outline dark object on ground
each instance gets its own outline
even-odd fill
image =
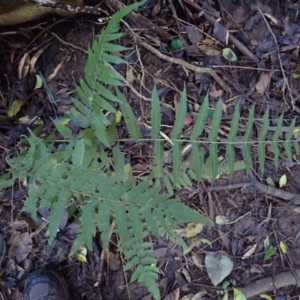
[[[67,286],[63,278],[59,276],[56,272],[48,270],[38,270],[31,274],[26,280],[24,289],[23,298],[25,300],[51,300],[49,299],[58,300],[66,300],[70,299],[69,293],[67,289]]]

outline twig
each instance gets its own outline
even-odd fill
[[[265,195],[270,195],[279,198],[283,200],[292,202],[294,204],[299,204],[300,202],[300,196],[297,194],[292,193],[288,192],[272,187],[266,185],[257,180],[252,171],[250,171],[248,175],[249,175],[249,181],[247,182],[222,186],[211,186],[207,187],[207,191],[212,191],[225,190],[244,187],[251,186],[255,187],[256,188],[261,192],[267,194]]]
[[[174,38],[164,29],[159,27],[145,17],[133,11],[131,11],[126,17],[132,21],[133,21],[141,26],[143,26],[156,33],[159,37],[169,41],[170,41]],[[105,0],[105,2],[108,7],[112,7],[115,11],[117,11],[123,8],[124,8],[124,4],[117,0]]]
[[[277,39],[270,26],[264,15],[258,6],[258,11],[259,11],[271,34],[274,40],[276,45],[276,49],[280,66],[281,71],[284,79],[284,81],[288,89],[290,95],[292,108],[295,110],[295,101],[292,94],[288,81],[285,75],[285,71],[284,71],[280,55],[280,52],[278,44]],[[284,91],[283,92],[283,97],[286,104],[289,105],[288,101],[286,99]]]
[[[141,38],[137,37],[139,44],[154,54],[159,58],[175,64],[180,65],[188,69],[197,73],[205,73],[211,75],[223,89],[230,93],[230,89],[224,81],[219,77],[215,71],[209,68],[197,67],[184,61],[174,58],[168,56],[163,54],[145,42],[143,42]]]
[[[251,59],[256,62],[260,61],[259,60],[249,49],[232,35],[233,34],[228,33],[230,42],[234,44],[239,51]],[[214,26],[216,21],[214,17],[205,12],[199,5],[190,0],[185,0],[185,2],[192,6],[195,9],[200,13],[204,12],[203,13],[204,18],[213,26]]]
[[[284,287],[292,285],[297,285],[297,281],[295,277],[291,271],[287,271],[277,275],[264,278],[253,282],[244,287],[237,287],[239,291],[241,291],[245,296],[248,300],[251,297],[261,294]],[[298,275],[296,276],[300,276],[300,269],[296,269],[294,273]]]

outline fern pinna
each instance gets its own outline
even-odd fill
[[[224,142],[227,159],[219,163],[218,156],[218,136],[222,115],[222,102],[218,103],[211,119],[212,125],[206,140],[202,139],[210,111],[208,96],[204,99],[197,116],[189,138],[182,138],[187,107],[187,98],[185,89],[182,93],[173,129],[168,142],[161,135],[160,103],[156,88],[154,88],[152,98],[151,131],[151,139],[147,141],[154,143],[154,155],[150,175],[142,177],[138,183],[126,175],[124,155],[116,144],[109,155],[104,149],[111,148],[111,142],[115,140],[117,110],[112,103],[118,104],[132,140],[144,142],[135,117],[128,103],[118,88],[125,84],[121,76],[111,67],[110,63],[121,64],[127,62],[110,53],[127,49],[114,43],[122,35],[119,31],[120,20],[132,10],[140,6],[141,2],[124,8],[115,14],[89,50],[84,79],[81,79],[77,90],[82,100],[73,99],[74,105],[69,117],[83,128],[79,136],[74,136],[71,130],[65,125],[69,120],[65,119],[55,122],[56,129],[66,140],[58,147],[46,143],[31,133],[28,139],[28,151],[8,161],[10,168],[9,172],[0,177],[0,189],[8,188],[19,180],[28,182],[28,197],[23,208],[36,216],[37,206],[51,209],[49,224],[49,243],[53,243],[64,208],[75,205],[82,225],[71,250],[72,255],[84,244],[91,250],[93,237],[98,227],[101,232],[101,239],[105,250],[109,250],[110,226],[113,219],[117,222],[116,232],[119,238],[118,246],[126,260],[125,270],[133,270],[131,281],[139,281],[146,285],[156,300],[160,298],[157,282],[158,270],[155,259],[151,257],[153,244],[147,239],[150,234],[157,237],[166,236],[184,245],[177,237],[174,230],[180,223],[191,222],[212,225],[212,221],[181,203],[178,199],[172,197],[173,189],[190,185],[203,179],[215,179],[219,173],[229,173],[231,177],[237,169],[249,169],[252,163],[251,154],[251,145],[257,144],[261,171],[264,171],[265,155],[265,144],[270,142],[276,168],[279,163],[279,148],[281,141],[288,157],[292,158],[292,146],[299,155],[299,131],[295,126],[295,121],[287,128],[283,127],[283,114],[280,118],[275,129],[269,126],[269,111],[266,111],[257,142],[251,141],[254,122],[254,106],[250,111],[242,142],[244,162],[236,164],[235,159],[235,148],[240,120],[240,107],[236,106],[231,125],[231,131]],[[164,165],[164,153],[166,149],[166,142],[172,155],[172,169]],[[266,142],[267,133],[273,130],[272,138]],[[162,193],[161,183],[170,193]],[[207,143],[209,155],[202,148]],[[115,87],[115,94],[107,87]],[[282,131],[287,131],[284,138]],[[106,118],[110,114],[112,118]]]

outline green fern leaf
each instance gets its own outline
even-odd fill
[[[106,251],[109,251],[109,247],[110,229],[110,213],[111,209],[110,202],[108,201],[102,201],[98,203],[98,209],[96,217],[96,219],[99,229],[101,232],[101,239],[103,246]]]
[[[86,204],[82,206],[82,223],[81,221],[82,229],[82,234],[84,238],[83,240],[85,244],[90,251],[92,251],[93,247],[92,246],[92,239],[95,234],[96,231],[94,222],[95,218],[95,208],[97,201],[97,199],[90,199],[91,202]]]
[[[182,156],[181,151],[182,147],[181,146],[181,142],[177,141],[174,141],[172,149],[172,153],[173,171],[173,182],[176,184],[178,182],[180,171],[182,160]]]
[[[267,108],[266,113],[265,111],[263,125],[261,129],[261,131],[258,137],[258,153],[260,169],[262,174],[264,173],[265,157],[265,141],[266,135],[268,131],[269,123],[269,108]]]
[[[271,148],[274,154],[274,163],[276,170],[278,170],[279,162],[279,157],[280,153],[278,145],[279,143],[279,137],[281,133],[281,129],[282,127],[284,114],[281,114],[280,118],[279,119],[277,124],[276,129],[272,137],[272,139]]]
[[[115,218],[117,225],[118,229],[118,233],[122,241],[129,241],[130,239],[128,232],[127,223],[127,216],[126,212],[127,208],[125,204],[123,203],[119,203],[116,208],[115,213]]]
[[[65,201],[60,201],[53,203],[53,204],[51,208],[51,212],[49,222],[49,228],[48,226],[49,234],[49,241],[48,241],[50,245],[53,243],[54,239],[56,236],[59,225],[68,199],[63,200]]]
[[[141,133],[138,125],[135,117],[133,112],[130,106],[126,100],[123,94],[117,89],[117,96],[120,101],[120,107],[126,123],[128,131],[131,137],[135,139],[141,139]]]
[[[204,99],[200,109],[191,134],[190,138],[191,142],[196,141],[200,138],[199,137],[202,133],[204,128],[205,122],[207,118],[209,107],[209,99],[208,94],[207,94]]]
[[[250,167],[252,162],[251,155],[251,146],[250,141],[252,137],[253,126],[254,120],[254,111],[255,107],[253,106],[250,111],[247,125],[246,132],[243,139],[243,152],[244,160],[246,164],[246,169],[247,173],[250,171]]]
[[[181,95],[178,108],[176,113],[176,117],[173,129],[171,133],[171,139],[174,141],[180,138],[184,124],[184,121],[186,117],[187,109],[187,101],[186,90],[184,86],[184,89]]]
[[[138,207],[133,205],[128,207],[128,212],[129,218],[131,221],[131,225],[138,240],[141,241],[143,240],[143,234],[142,236],[143,227],[140,216],[140,212]]]
[[[235,158],[234,143],[237,135],[240,118],[240,109],[239,105],[236,105],[231,125],[230,131],[228,135],[226,147],[226,152],[229,165],[229,176],[232,180],[235,169],[234,171],[234,168]]]
[[[4,190],[6,188],[10,187],[14,184],[14,180],[13,179],[9,179],[10,175],[9,173],[6,173],[0,176],[0,191]]]
[[[210,144],[209,147],[209,153],[210,153],[208,161],[211,168],[212,174],[212,181],[216,180],[217,175],[218,157],[218,146],[217,141],[218,133],[220,128],[220,124],[222,115],[222,103],[220,99],[217,104],[216,109],[213,115],[212,121],[212,125],[209,133],[208,140]]]
[[[208,218],[196,212],[195,210],[188,207],[179,202],[175,201],[174,200],[174,204],[170,205],[169,210],[170,212],[178,222],[185,222],[188,218],[189,222],[193,222],[203,224],[209,226],[213,226],[214,223]]]
[[[70,140],[74,140],[74,138],[71,130],[60,122],[61,121],[53,121],[56,128],[61,135],[66,139]]]
[[[284,147],[288,160],[292,161],[293,160],[292,149],[292,140],[293,134],[295,127],[295,122],[296,122],[295,118],[294,118],[290,126],[289,125],[289,130],[287,135],[286,135],[284,143]]]
[[[113,148],[113,158],[114,162],[113,166],[116,173],[123,174],[124,174],[124,168],[125,158],[124,154],[120,151],[120,149],[118,145],[115,145]]]
[[[201,181],[203,172],[204,158],[203,152],[201,150],[199,145],[195,143],[192,143],[192,150],[190,158],[190,162],[191,168],[195,173],[196,176],[195,181],[196,179],[198,183]]]
[[[154,139],[154,150],[153,173],[155,178],[160,178],[162,175],[163,171],[163,142],[159,140],[160,138],[160,125],[161,121],[160,104],[159,98],[156,87],[155,85],[152,92],[152,100],[151,121],[151,137],[153,141]]]
[[[73,151],[72,154],[72,164],[75,165],[81,165],[83,161],[84,153],[85,149],[85,145],[84,140],[80,140],[82,139],[75,141],[75,146]]]

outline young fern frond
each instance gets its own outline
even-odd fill
[[[120,95],[116,95],[105,87],[108,85],[114,88],[125,85],[123,78],[116,72],[110,64],[123,64],[127,62],[119,57],[110,53],[127,50],[128,48],[119,45],[115,42],[123,36],[119,31],[120,22],[122,18],[145,2],[141,1],[124,8],[113,15],[107,26],[93,43],[92,47],[88,51],[88,57],[84,73],[85,79],[80,79],[80,84],[77,88],[77,92],[81,98],[82,102],[74,99],[74,104],[76,108],[71,110],[72,116],[80,123],[83,128],[91,127],[93,129],[92,133],[89,129],[83,131],[80,135],[86,139],[92,140],[94,135],[98,140],[106,146],[110,148],[110,137],[107,130],[107,126],[111,123],[105,115],[110,113],[115,114],[116,110],[111,103],[118,103],[123,102],[125,106],[126,101],[120,99]]]
[[[263,116],[263,122],[257,140],[253,140],[253,126],[255,121],[254,114],[254,106],[250,109],[248,121],[245,123],[246,129],[241,143],[238,139],[238,132],[240,120],[240,106],[236,105],[227,139],[222,142],[225,146],[226,160],[219,162],[219,146],[218,135],[220,128],[222,113],[222,105],[221,101],[218,102],[215,110],[212,115],[211,126],[207,141],[200,139],[206,123],[209,110],[208,100],[208,96],[205,97],[201,106],[189,139],[182,139],[181,136],[184,130],[184,120],[186,113],[187,98],[184,90],[181,96],[180,101],[175,117],[174,127],[170,135],[171,145],[160,137],[160,107],[156,87],[154,87],[152,95],[151,134],[151,138],[154,144],[154,157],[152,169],[152,174],[153,178],[160,178],[169,193],[173,194],[173,187],[179,188],[192,185],[192,180],[198,182],[203,179],[207,179],[213,182],[221,173],[228,173],[231,179],[235,171],[244,169],[248,172],[252,164],[251,147],[257,146],[259,167],[263,174],[266,156],[266,144],[271,143],[271,151],[274,155],[274,165],[277,170],[279,163],[280,146],[284,148],[288,160],[292,160],[292,150],[299,154],[300,129],[295,127],[295,118],[289,127],[283,127],[283,115],[280,116],[275,129],[269,126],[270,122],[269,117],[269,109],[267,109]],[[165,166],[163,166],[164,148],[166,142],[171,149],[167,151],[172,154],[172,172]],[[240,149],[242,143],[244,162],[235,162],[235,145]],[[189,148],[188,167],[184,162],[184,154],[183,147],[184,143]],[[206,160],[204,158],[206,154],[200,147],[206,143],[209,148],[209,154]],[[273,129],[274,133],[271,140],[267,140],[267,134]],[[283,131],[287,133],[284,136]]]

